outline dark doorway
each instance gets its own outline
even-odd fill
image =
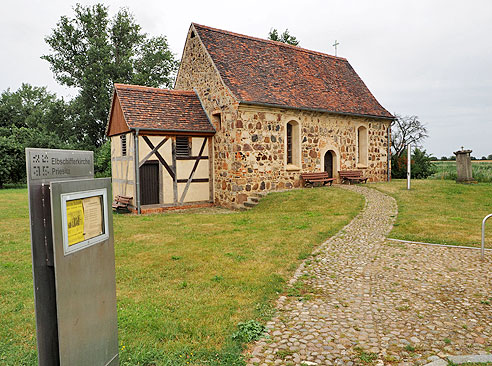
[[[328,171],[328,176],[329,178],[333,178],[334,174],[333,175],[334,161],[334,155],[332,151],[330,150],[325,153],[324,160],[324,169],[327,173]]]
[[[139,171],[140,177],[140,185],[141,201],[141,205],[158,204],[159,202],[159,166],[157,161],[148,161],[140,167]]]

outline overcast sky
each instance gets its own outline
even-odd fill
[[[300,1],[213,1],[113,0],[104,2],[113,14],[121,7],[128,7],[144,30],[151,35],[166,35],[173,52],[180,58],[188,28],[192,22],[253,36],[266,38],[272,26],[282,32],[286,28],[301,41],[300,46],[317,51],[334,54],[333,42],[339,40],[338,55],[347,58],[380,103],[391,112],[403,115],[417,115],[427,125],[430,136],[424,144],[427,151],[439,157],[443,155],[449,156],[461,146],[474,150],[472,155],[479,157],[492,153],[492,0],[445,1],[420,0]],[[15,90],[24,82],[39,86],[47,86],[49,90],[68,97],[76,93],[56,84],[47,62],[39,57],[50,52],[43,38],[50,33],[62,15],[73,16],[73,2],[66,0],[16,0],[2,2],[0,6],[1,21],[0,26],[0,91],[7,89]],[[81,1],[82,4],[94,4],[99,1]]]

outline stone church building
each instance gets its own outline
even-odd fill
[[[389,174],[390,123],[395,118],[380,105],[346,59],[277,42],[247,36],[192,23],[188,32],[174,90],[168,90],[119,84],[115,85],[107,132],[112,142],[113,195],[133,196],[133,206],[138,212],[152,209],[213,204],[235,208],[240,207],[253,193],[300,187],[301,173],[327,171],[329,175],[338,179],[338,171],[359,169],[371,181],[387,181]]]

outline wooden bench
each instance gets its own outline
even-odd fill
[[[306,187],[310,184],[313,188],[316,183],[322,183],[322,185],[326,185],[328,182],[331,186],[332,185],[335,178],[329,178],[328,173],[328,172],[324,171],[326,172],[307,173],[303,173],[302,172],[301,177],[304,182],[304,186]]]
[[[343,183],[347,181],[349,182],[349,184],[355,183],[359,183],[363,182],[366,183],[368,178],[367,177],[363,177],[363,172],[360,170],[347,170],[345,171],[339,171],[339,175],[342,182]]]
[[[113,200],[112,208],[117,211],[122,210],[130,211],[128,207],[130,203],[130,200],[134,199],[132,198],[134,197],[130,197],[119,195],[118,194],[115,198],[114,202]]]

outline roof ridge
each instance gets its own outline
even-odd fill
[[[343,61],[347,61],[347,59],[342,57],[334,56],[329,54],[300,47],[277,41],[270,40],[257,37],[250,36],[229,31],[211,27],[192,22],[192,25],[213,31],[233,36],[239,37],[271,44],[283,47],[288,48],[302,52],[318,55],[335,59]]]
[[[175,94],[192,95],[196,95],[195,91],[191,90],[185,90],[167,89],[137,85],[129,84],[115,83],[114,85],[115,89],[121,88],[124,89],[134,89],[149,92],[153,91],[154,92],[164,93]]]

